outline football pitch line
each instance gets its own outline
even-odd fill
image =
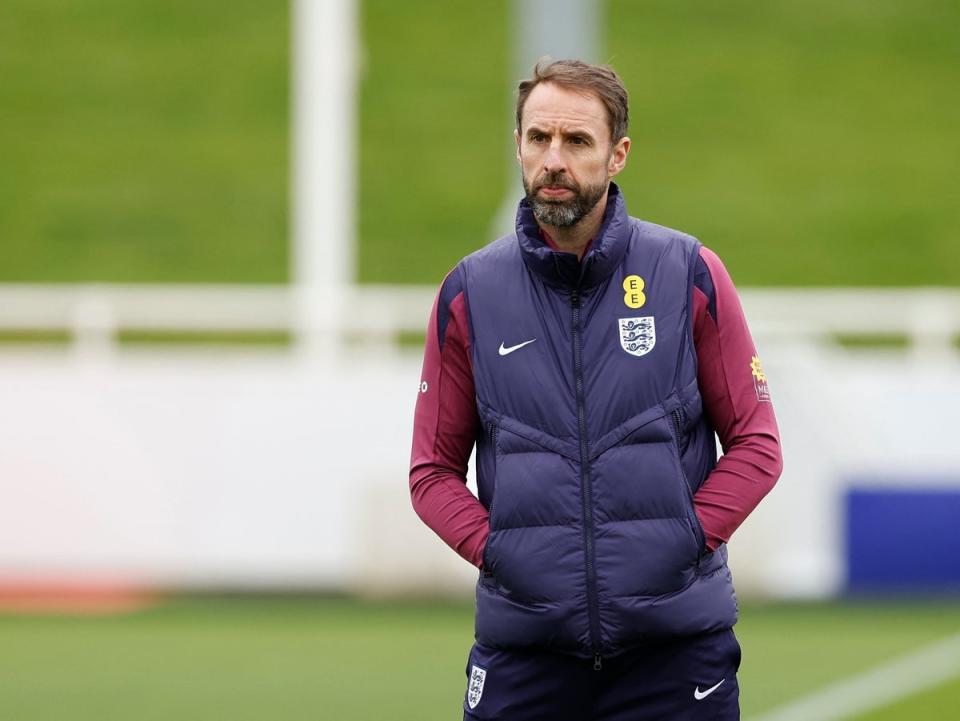
[[[956,634],[895,659],[891,662],[843,680],[761,715],[752,717],[747,721],[839,721],[889,704],[902,698],[935,686],[960,675],[960,634]]]

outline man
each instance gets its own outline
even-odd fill
[[[781,468],[778,432],[768,388],[732,282],[717,256],[688,235],[628,216],[620,189],[610,180],[624,169],[629,152],[627,91],[613,69],[570,60],[541,65],[519,87],[515,136],[526,196],[518,208],[516,231],[462,260],[444,280],[431,316],[416,415],[409,485],[416,511],[453,549],[480,569],[476,603],[476,642],[468,657],[465,719],[624,721],[738,718],[739,647],[731,629],[738,615],[724,543],[775,483]],[[464,486],[467,461],[476,443],[478,499]],[[719,436],[725,454],[717,461],[715,434]]]

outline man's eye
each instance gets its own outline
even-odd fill
[[[534,134],[531,139],[534,142],[538,142],[536,143],[543,142],[546,138],[546,136],[542,134]]]
[[[571,143],[577,145],[582,145],[586,144],[586,140],[582,137],[578,136],[573,136],[569,139]]]

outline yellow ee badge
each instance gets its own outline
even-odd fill
[[[623,289],[625,290],[624,301],[625,305],[630,308],[635,309],[642,307],[646,301],[646,297],[643,291],[645,286],[644,279],[637,275],[628,275],[623,282]]]

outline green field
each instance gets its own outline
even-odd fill
[[[287,278],[288,75],[288,12],[286,3],[238,0],[227,7],[211,0],[11,0],[5,3],[0,38],[0,281],[281,282]]]
[[[960,5],[950,0],[812,0],[648,2],[600,2],[605,27],[602,57],[619,67],[631,91],[634,149],[622,182],[633,214],[692,232],[720,252],[741,285],[960,285],[957,159],[960,153]],[[212,0],[7,0],[0,38],[0,281],[283,282],[290,278],[288,240],[290,7],[287,2],[221,4]],[[491,239],[491,221],[510,181],[510,110],[515,79],[510,76],[508,2],[442,3],[435,0],[361,0],[360,9],[358,164],[358,277],[365,282],[436,283],[457,259]]]
[[[723,255],[736,281],[745,285],[899,285],[960,283],[960,220],[955,201],[960,188],[954,166],[960,154],[960,5],[949,1],[811,2],[632,2],[613,0],[604,4],[607,31],[603,58],[619,68],[631,93],[633,151],[621,180],[632,214],[694,233]],[[510,173],[509,108],[514,87],[507,82],[506,2],[440,12],[430,0],[401,3],[367,0],[363,17],[368,55],[361,106],[361,279],[435,283],[459,257],[484,242]],[[408,40],[425,30],[431,41],[413,45]]]
[[[136,719],[194,721],[263,719],[353,721],[445,721],[460,717],[466,654],[472,639],[472,608],[467,604],[393,602],[368,603],[339,599],[278,597],[271,599],[179,599],[136,613],[92,618],[0,615],[0,718],[21,721]],[[901,603],[746,605],[737,632],[745,653],[740,678],[745,719],[957,632],[960,627],[960,608],[957,604]],[[861,717],[855,721],[944,721],[960,707],[960,678]]]

